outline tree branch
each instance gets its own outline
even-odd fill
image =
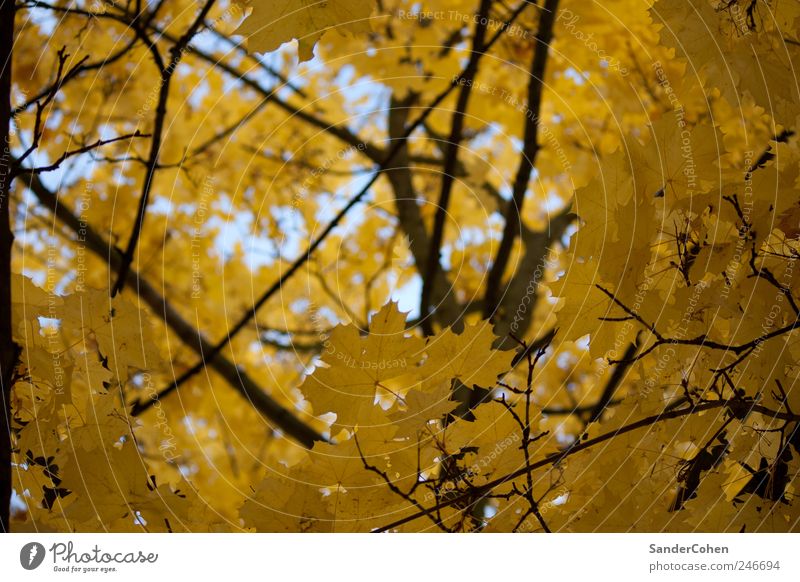
[[[420,314],[425,335],[433,335],[433,327],[429,312],[432,294],[436,281],[436,275],[440,268],[441,252],[445,221],[454,182],[459,150],[462,139],[466,111],[468,106],[474,79],[477,73],[480,60],[484,53],[484,45],[492,0],[481,0],[476,16],[476,27],[473,37],[470,58],[458,82],[461,87],[453,116],[451,131],[448,141],[444,164],[441,191],[436,211],[424,275],[420,304]]]
[[[112,64],[128,54],[139,38],[135,36],[126,45],[117,52],[98,61],[85,64],[85,60],[82,60],[76,65],[70,69],[63,79],[57,80],[52,84],[41,91],[36,95],[12,110],[12,117],[15,117],[32,106],[39,101],[45,98],[54,91],[58,91],[61,88],[69,81],[77,77],[82,73],[89,71],[101,69],[105,66]]]
[[[302,109],[297,108],[278,96],[276,90],[267,89],[260,83],[235,68],[218,57],[194,45],[189,45],[189,51],[200,59],[242,82],[242,83],[282,109],[293,118],[299,119],[335,137],[341,141],[361,151],[373,162],[380,163],[384,158],[385,154],[381,148],[362,139],[343,126],[333,124]],[[281,86],[289,87],[302,96],[303,92],[291,85],[283,76],[269,68],[264,69],[281,81]],[[152,30],[168,41],[175,43],[177,39],[172,35],[154,26],[150,26]],[[227,40],[231,45],[243,51],[235,41]],[[217,36],[225,36],[216,31]]]
[[[52,164],[37,167],[27,168],[16,165],[12,174],[12,178],[24,173],[37,175],[59,169],[62,163],[68,159],[94,150],[113,143],[139,138],[151,137],[147,134],[142,134],[138,130],[133,133],[108,139],[99,139],[89,144],[80,147],[76,149],[63,152]]]
[[[171,60],[169,65],[165,67],[159,62],[158,51],[154,45],[152,50],[161,74],[158,103],[156,108],[152,141],[136,217],[128,244],[123,254],[119,268],[117,281],[111,291],[112,296],[119,292],[125,284],[142,230],[148,204],[154,176],[157,169],[163,135],[163,130],[167,112],[167,103],[169,95],[172,77],[190,41],[217,0],[206,0],[199,14],[192,24],[177,41],[170,51],[171,55]]]
[[[385,174],[392,187],[396,205],[399,225],[408,240],[409,248],[413,256],[417,271],[422,278],[429,259],[429,251],[432,247],[421,213],[413,182],[407,141],[394,157],[388,162]],[[449,283],[445,274],[438,270],[434,276],[435,285],[433,289],[434,301],[440,306],[434,315],[441,325],[453,325],[460,317],[460,307],[454,295],[449,292]],[[407,123],[413,102],[417,97],[412,95],[401,102],[392,94],[388,115],[388,126],[389,138],[392,143],[400,142],[407,131]]]
[[[629,345],[623,356],[623,362],[617,364],[600,397],[593,408],[591,409],[587,424],[593,422],[600,420],[603,413],[611,401],[631,364],[630,362],[638,348],[635,342]]]
[[[533,58],[530,71],[531,77],[528,88],[528,99],[526,112],[522,154],[513,187],[512,199],[508,205],[505,216],[505,226],[499,249],[488,276],[486,289],[485,316],[491,318],[499,305],[501,298],[500,288],[513,245],[520,227],[522,209],[529,182],[539,149],[538,134],[545,71],[559,0],[545,0],[544,8],[540,13],[540,19],[536,36],[537,45]]]

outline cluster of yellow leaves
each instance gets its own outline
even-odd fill
[[[149,317],[133,305],[122,299],[109,300],[107,292],[91,290],[61,298],[44,292],[25,277],[14,276],[15,339],[23,346],[21,378],[15,386],[14,417],[17,427],[14,443],[14,487],[27,509],[26,519],[15,524],[16,531],[211,531],[225,527],[225,523],[184,479],[159,483],[137,434],[141,423],[130,418],[121,398],[127,387],[149,377],[147,370],[160,367],[160,356],[152,342]],[[167,449],[157,441],[150,445],[160,453]]]
[[[782,386],[795,386],[799,350],[785,334],[759,340],[763,335],[796,322],[797,314],[784,294],[798,291],[794,264],[798,251],[796,216],[800,161],[796,138],[782,124],[795,128],[800,112],[794,84],[785,82],[800,14],[792,3],[779,3],[748,21],[745,3],[659,1],[652,6],[653,18],[662,24],[661,40],[682,58],[653,62],[658,84],[655,95],[665,104],[639,136],[626,141],[624,150],[605,156],[598,176],[576,192],[573,208],[582,221],[564,258],[562,275],[549,285],[559,300],[560,341],[588,341],[590,355],[618,362],[631,345],[642,357],[633,365],[624,382],[627,395],[608,418],[588,429],[591,436],[615,430],[689,396],[690,402],[745,398],[783,408],[782,398],[771,389],[776,381]],[[787,443],[798,424],[755,415],[733,420],[716,411],[667,422],[617,438],[600,453],[590,450],[576,454],[566,475],[570,501],[552,516],[558,527],[584,531],[633,530],[780,531],[796,529],[798,505],[790,476],[798,471],[797,448]],[[753,356],[735,365],[751,352],[708,348],[695,337],[733,347],[753,343]],[[688,489],[692,496],[675,512],[676,497]],[[720,370],[733,375],[733,385],[726,384]],[[759,481],[779,484],[773,494]],[[796,388],[787,390],[789,402],[796,401]]]
[[[461,334],[448,329],[424,340],[406,329],[406,316],[391,302],[374,315],[364,337],[354,325],[336,327],[326,342],[318,368],[300,387],[316,414],[335,413],[330,432],[336,444],[317,443],[304,460],[262,483],[240,512],[246,526],[262,531],[369,531],[394,514],[409,510],[409,502],[396,491],[410,489],[410,498],[434,498],[428,487],[419,488],[422,480],[435,483],[445,456],[469,447],[481,452],[497,443],[498,431],[511,431],[507,422],[512,418],[499,404],[491,408],[506,419],[480,414],[476,423],[453,419],[449,425],[442,424],[459,404],[452,397],[456,382],[470,388],[491,388],[510,370],[513,352],[493,350],[495,338],[487,321],[466,326]]]

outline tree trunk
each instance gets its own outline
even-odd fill
[[[0,159],[0,396],[2,413],[0,423],[0,532],[10,532],[11,466],[11,388],[18,349],[12,338],[11,305],[11,259],[13,240],[10,217],[11,154],[10,150],[11,94],[11,59],[13,43],[14,17],[15,10],[13,0],[0,0],[0,144],[2,144],[2,155]]]

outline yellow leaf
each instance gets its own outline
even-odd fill
[[[293,39],[298,40],[300,62],[312,59],[315,44],[328,29],[335,28],[339,31],[353,33],[364,33],[370,30],[368,19],[374,6],[372,0],[329,0],[322,2],[315,0],[236,0],[242,7],[252,7],[252,12],[235,32],[248,36],[250,50],[255,52],[266,53],[274,51],[283,44]]]

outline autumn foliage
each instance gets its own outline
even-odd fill
[[[775,0],[512,0],[327,0],[27,0],[3,3],[3,44],[0,122],[6,139],[2,188],[0,367],[5,408],[2,529],[14,531],[281,532],[556,532],[639,531],[783,532],[800,530],[800,331],[800,82],[800,3]]]

